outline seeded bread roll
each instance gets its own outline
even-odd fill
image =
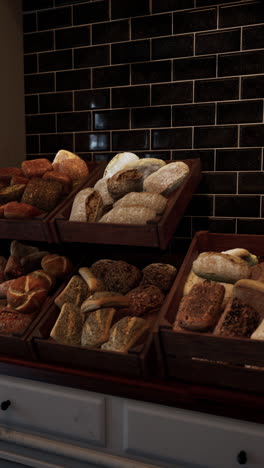
[[[59,315],[56,322],[53,327],[50,333],[50,336],[59,343],[71,345],[79,345],[81,341],[81,335],[84,322],[85,318],[81,311],[79,307],[71,303],[64,303],[62,307]]]
[[[143,179],[142,174],[135,169],[125,169],[118,172],[111,177],[107,179],[107,187],[110,194],[115,201],[121,198],[125,195],[130,192],[138,192],[142,190],[142,181]]]
[[[163,291],[169,291],[172,285],[176,275],[177,269],[173,265],[162,263],[153,263],[148,265],[142,270],[143,274],[143,278],[141,284],[144,285],[153,285],[159,287]]]
[[[53,169],[51,162],[48,159],[44,158],[39,158],[41,159],[26,160],[22,162],[21,167],[23,174],[28,178],[37,177],[41,177],[48,171],[52,171]]]
[[[228,303],[214,331],[215,335],[225,336],[246,337],[250,337],[252,333],[257,327],[259,323],[259,314],[250,306],[241,302],[236,298],[232,298]]]
[[[93,263],[90,267],[91,270],[94,275],[103,282],[107,271],[112,268],[113,264],[114,264],[115,260],[109,259],[102,259]]]
[[[81,345],[86,346],[99,347],[109,339],[110,331],[111,324],[116,310],[113,308],[102,308],[90,313],[87,318],[84,324],[81,337]]]
[[[30,205],[32,205],[43,211],[48,212],[52,211],[56,207],[59,202],[61,198],[63,189],[62,184],[56,181],[50,180],[46,180],[38,178],[33,177],[29,182],[26,187],[21,201]]]
[[[168,199],[163,196],[159,194],[155,193],[147,192],[130,192],[120,199],[114,203],[114,207],[127,206],[143,206],[153,210],[158,214],[162,214],[164,212]]]
[[[241,302],[245,304],[249,305],[257,311],[262,320],[264,317],[264,284],[259,281],[248,279],[243,279],[235,283],[234,288],[233,294],[235,298],[236,298]]]
[[[216,252],[202,252],[193,263],[192,268],[193,272],[197,275],[204,278],[209,280],[230,283],[234,283],[239,280],[244,278],[248,278],[250,272],[250,268],[247,262],[238,257],[227,254],[220,253]]]
[[[221,284],[214,282],[205,282],[202,284],[198,284],[193,286],[188,296],[184,296],[181,300],[176,318],[175,325],[193,331],[205,331],[215,326],[221,314],[221,307],[225,292],[224,288]]]
[[[137,317],[125,317],[120,320],[111,328],[110,333],[109,341],[105,343],[101,346],[102,349],[110,351],[126,353],[148,329],[149,327],[147,323],[144,319]]]
[[[145,224],[150,221],[155,220],[156,216],[156,211],[149,208],[143,206],[135,205],[133,206],[124,206],[116,207],[104,215],[102,217],[99,221],[101,223],[126,224]]]
[[[157,286],[151,285],[144,286],[140,286],[134,289],[127,293],[127,297],[129,297],[130,301],[129,309],[130,315],[140,316],[149,312],[155,312],[159,310],[164,300],[164,295],[162,291]]]
[[[79,307],[84,302],[88,295],[88,289],[87,285],[83,279],[78,275],[74,275],[60,294],[56,297],[54,301],[56,305],[61,309],[64,303],[71,303]]]
[[[118,260],[120,261],[114,261],[110,266],[105,272],[103,281],[108,291],[115,291],[122,294],[125,294],[139,285],[142,277],[141,271],[135,266],[128,263],[124,261]]]
[[[92,188],[87,188],[80,191],[76,196],[73,203],[69,220],[71,221],[86,222],[94,222],[98,221],[101,216],[103,208],[103,202],[100,193],[96,190]]]
[[[113,176],[117,172],[127,168],[128,167],[133,163],[139,160],[138,156],[133,153],[125,152],[121,153],[119,153],[113,158],[112,158],[106,167],[104,173],[103,177],[105,178],[109,178]]]
[[[49,254],[42,258],[41,263],[42,268],[49,274],[57,278],[65,278],[71,271],[73,267],[73,266],[71,262],[68,257],[55,254]]]
[[[149,176],[144,180],[143,187],[144,191],[159,193],[165,195],[167,195],[180,186],[183,180],[186,178],[190,171],[189,166],[183,162],[177,161],[178,162],[168,164],[158,170]]]
[[[0,190],[0,204],[6,204],[13,201],[19,201],[21,198],[25,189],[26,185],[24,184],[21,184],[17,185],[9,186]]]
[[[108,190],[107,179],[105,178],[101,178],[103,179],[99,179],[94,186],[94,189],[98,191],[100,193],[102,200],[103,204],[105,207],[110,206],[114,203],[114,199],[113,198],[110,194]]]

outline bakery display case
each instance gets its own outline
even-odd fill
[[[190,171],[179,187],[168,195],[168,202],[163,214],[150,221],[145,224],[128,224],[88,222],[69,221],[71,211],[73,203],[73,198],[66,203],[56,214],[50,222],[52,229],[54,240],[56,238],[56,242],[72,242],[121,245],[129,245],[151,247],[157,247],[163,249],[167,247],[200,181],[201,177],[201,165],[199,159],[188,159],[184,161],[189,167]],[[103,175],[106,167],[106,163],[101,163],[100,168],[87,182],[82,188],[92,187]],[[167,161],[168,164],[173,161]]]
[[[190,330],[177,326],[177,314],[184,292],[186,282],[192,269],[193,263],[202,252],[222,252],[231,249],[242,248],[247,250],[259,258],[260,265],[263,260],[264,252],[263,235],[253,235],[221,234],[202,231],[195,235],[181,267],[166,304],[166,310],[159,328],[156,332],[155,338],[156,346],[164,357],[164,377],[171,379],[177,379],[198,384],[211,385],[222,387],[228,387],[242,391],[263,393],[264,387],[264,375],[263,371],[264,365],[264,341],[250,338],[252,331],[246,336],[232,336],[225,333],[216,335],[216,328],[204,332]],[[235,284],[242,284],[246,281],[242,279]],[[261,308],[261,300],[259,296],[258,301]],[[237,311],[233,311],[234,318]],[[254,323],[253,329],[258,326]],[[258,318],[261,322],[262,315]],[[249,306],[254,302],[250,301]]]

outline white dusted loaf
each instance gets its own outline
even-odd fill
[[[71,212],[69,220],[71,221],[88,222],[96,222],[101,217],[103,208],[103,204],[102,199],[100,193],[96,190],[90,187],[80,191],[76,196],[73,203]]]
[[[159,193],[165,195],[167,195],[177,188],[188,174],[190,170],[188,165],[181,161],[177,161],[172,163],[167,164],[144,179],[143,188],[146,191]]]
[[[127,206],[131,206],[135,205],[142,206],[155,210],[159,214],[163,213],[167,203],[167,198],[159,194],[150,192],[130,192],[120,199],[114,203],[114,207]]]
[[[103,177],[108,178],[112,177],[115,173],[119,171],[127,168],[133,163],[139,160],[139,157],[133,153],[127,152],[122,152],[124,153],[119,153],[111,159],[107,166],[106,166]]]

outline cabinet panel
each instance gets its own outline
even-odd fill
[[[243,462],[243,455],[242,451],[246,452],[248,468],[264,466],[264,426],[198,413],[155,405],[129,402],[124,402],[123,413],[124,430],[123,435],[123,449],[127,453],[163,460],[185,464],[192,464],[196,466],[220,468],[226,467],[231,468],[240,466],[237,457],[239,453]]]
[[[0,377],[0,408],[2,403],[10,401],[10,406],[4,410],[0,410],[0,424],[12,428],[16,428],[20,427],[28,430],[57,435],[71,439],[83,441],[102,446],[105,444],[105,398],[101,395],[88,392],[51,385],[9,378]]]

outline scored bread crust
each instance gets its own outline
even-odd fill
[[[81,344],[84,346],[89,346],[98,347],[109,339],[111,323],[116,312],[115,308],[102,308],[90,313],[87,318],[84,324],[81,337]]]
[[[85,318],[79,308],[75,305],[71,303],[64,303],[62,307],[59,315],[49,335],[55,340],[63,344],[76,345],[80,344],[82,330]]]
[[[202,252],[193,263],[192,269],[195,274],[208,280],[229,283],[234,283],[240,279],[249,278],[250,268],[247,262],[238,257],[227,254],[216,252]]]
[[[60,308],[62,307],[64,303],[71,303],[77,306],[81,306],[88,294],[88,289],[86,284],[84,280],[78,275],[74,275],[70,280],[61,293],[56,297],[54,301],[56,305]]]
[[[71,221],[84,222],[94,222],[98,221],[101,216],[103,208],[103,202],[100,193],[96,190],[90,187],[80,191],[76,196],[73,203],[69,220]]]

